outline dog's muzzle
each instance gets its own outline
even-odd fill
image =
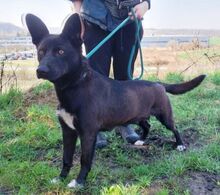
[[[40,78],[47,79],[49,72],[49,68],[46,66],[42,66],[44,65],[40,66],[39,66],[36,71],[37,73],[37,77]]]

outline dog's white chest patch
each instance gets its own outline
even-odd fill
[[[64,122],[65,122],[67,126],[74,130],[75,130],[75,128],[73,124],[74,122],[74,116],[67,112],[66,111],[66,110],[62,108],[62,109],[57,110],[56,112],[57,116],[61,117]]]

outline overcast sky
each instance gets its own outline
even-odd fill
[[[220,0],[152,0],[152,8],[145,16],[143,24],[145,28],[174,28],[178,29],[182,28],[201,29],[220,29]],[[60,27],[64,19],[71,11],[71,3],[67,0],[0,0],[0,22],[9,22],[14,24],[18,26],[22,26],[20,18],[23,13],[32,13],[38,15],[48,26],[53,27]]]

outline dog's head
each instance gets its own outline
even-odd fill
[[[81,63],[81,48],[82,42],[80,37],[81,27],[80,19],[78,14],[74,14],[70,16],[67,20],[63,29],[62,33],[58,35],[49,34],[49,32],[45,24],[37,17],[31,14],[27,14],[25,20],[26,18],[26,23],[29,31],[31,35],[33,44],[36,46],[39,65],[37,69],[37,77],[48,80],[55,83],[58,80],[71,74],[73,77],[80,67]]]

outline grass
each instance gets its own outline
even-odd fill
[[[220,45],[220,37],[211,37],[209,41],[209,44],[212,45]]]
[[[218,71],[210,75],[210,79],[212,83],[216,85],[220,85],[220,72]]]
[[[96,151],[93,167],[88,177],[87,183],[85,188],[77,191],[71,190],[66,187],[67,183],[77,175],[79,170],[79,159],[80,149],[78,145],[74,160],[74,166],[68,178],[62,183],[54,185],[50,184],[50,179],[58,175],[62,164],[62,139],[60,128],[55,114],[54,107],[50,103],[39,104],[35,102],[26,102],[25,95],[18,90],[12,89],[8,92],[0,96],[0,193],[19,194],[71,194],[75,193],[84,194],[121,195],[126,194],[147,194],[153,190],[157,195],[178,194],[189,194],[189,190],[179,180],[186,177],[189,171],[197,171],[220,174],[220,149],[219,145],[220,139],[220,104],[219,99],[220,95],[219,72],[208,76],[201,86],[189,93],[179,96],[170,96],[174,111],[175,118],[177,126],[182,135],[190,129],[194,129],[187,138],[190,143],[189,149],[183,153],[172,150],[169,144],[164,144],[162,147],[151,141],[146,149],[136,149],[128,146],[118,137],[114,131],[107,134],[109,143],[108,147],[101,150]],[[151,120],[152,129],[149,136],[157,135],[169,140],[173,135],[154,119]],[[34,98],[41,97],[41,94],[51,89],[51,84],[46,82],[39,85],[31,91]],[[169,74],[166,78],[165,82],[182,82],[184,78],[174,74]]]
[[[170,83],[180,83],[184,81],[184,77],[182,75],[175,73],[168,73],[166,76],[165,80]]]
[[[49,90],[49,89],[53,88],[53,85],[48,81],[41,83],[34,88],[33,89],[34,96],[35,94],[36,96],[39,95],[45,91]]]
[[[218,59],[220,55],[220,51],[219,44],[216,44],[217,47],[205,48],[204,48],[193,50],[180,51],[178,54],[178,57],[181,59],[185,60],[189,60],[191,61],[193,59],[197,59],[195,60],[201,59],[199,60],[203,62],[204,63],[209,63],[209,59],[205,56],[208,56],[210,58],[218,57]],[[203,59],[200,58],[204,57],[203,58]]]

